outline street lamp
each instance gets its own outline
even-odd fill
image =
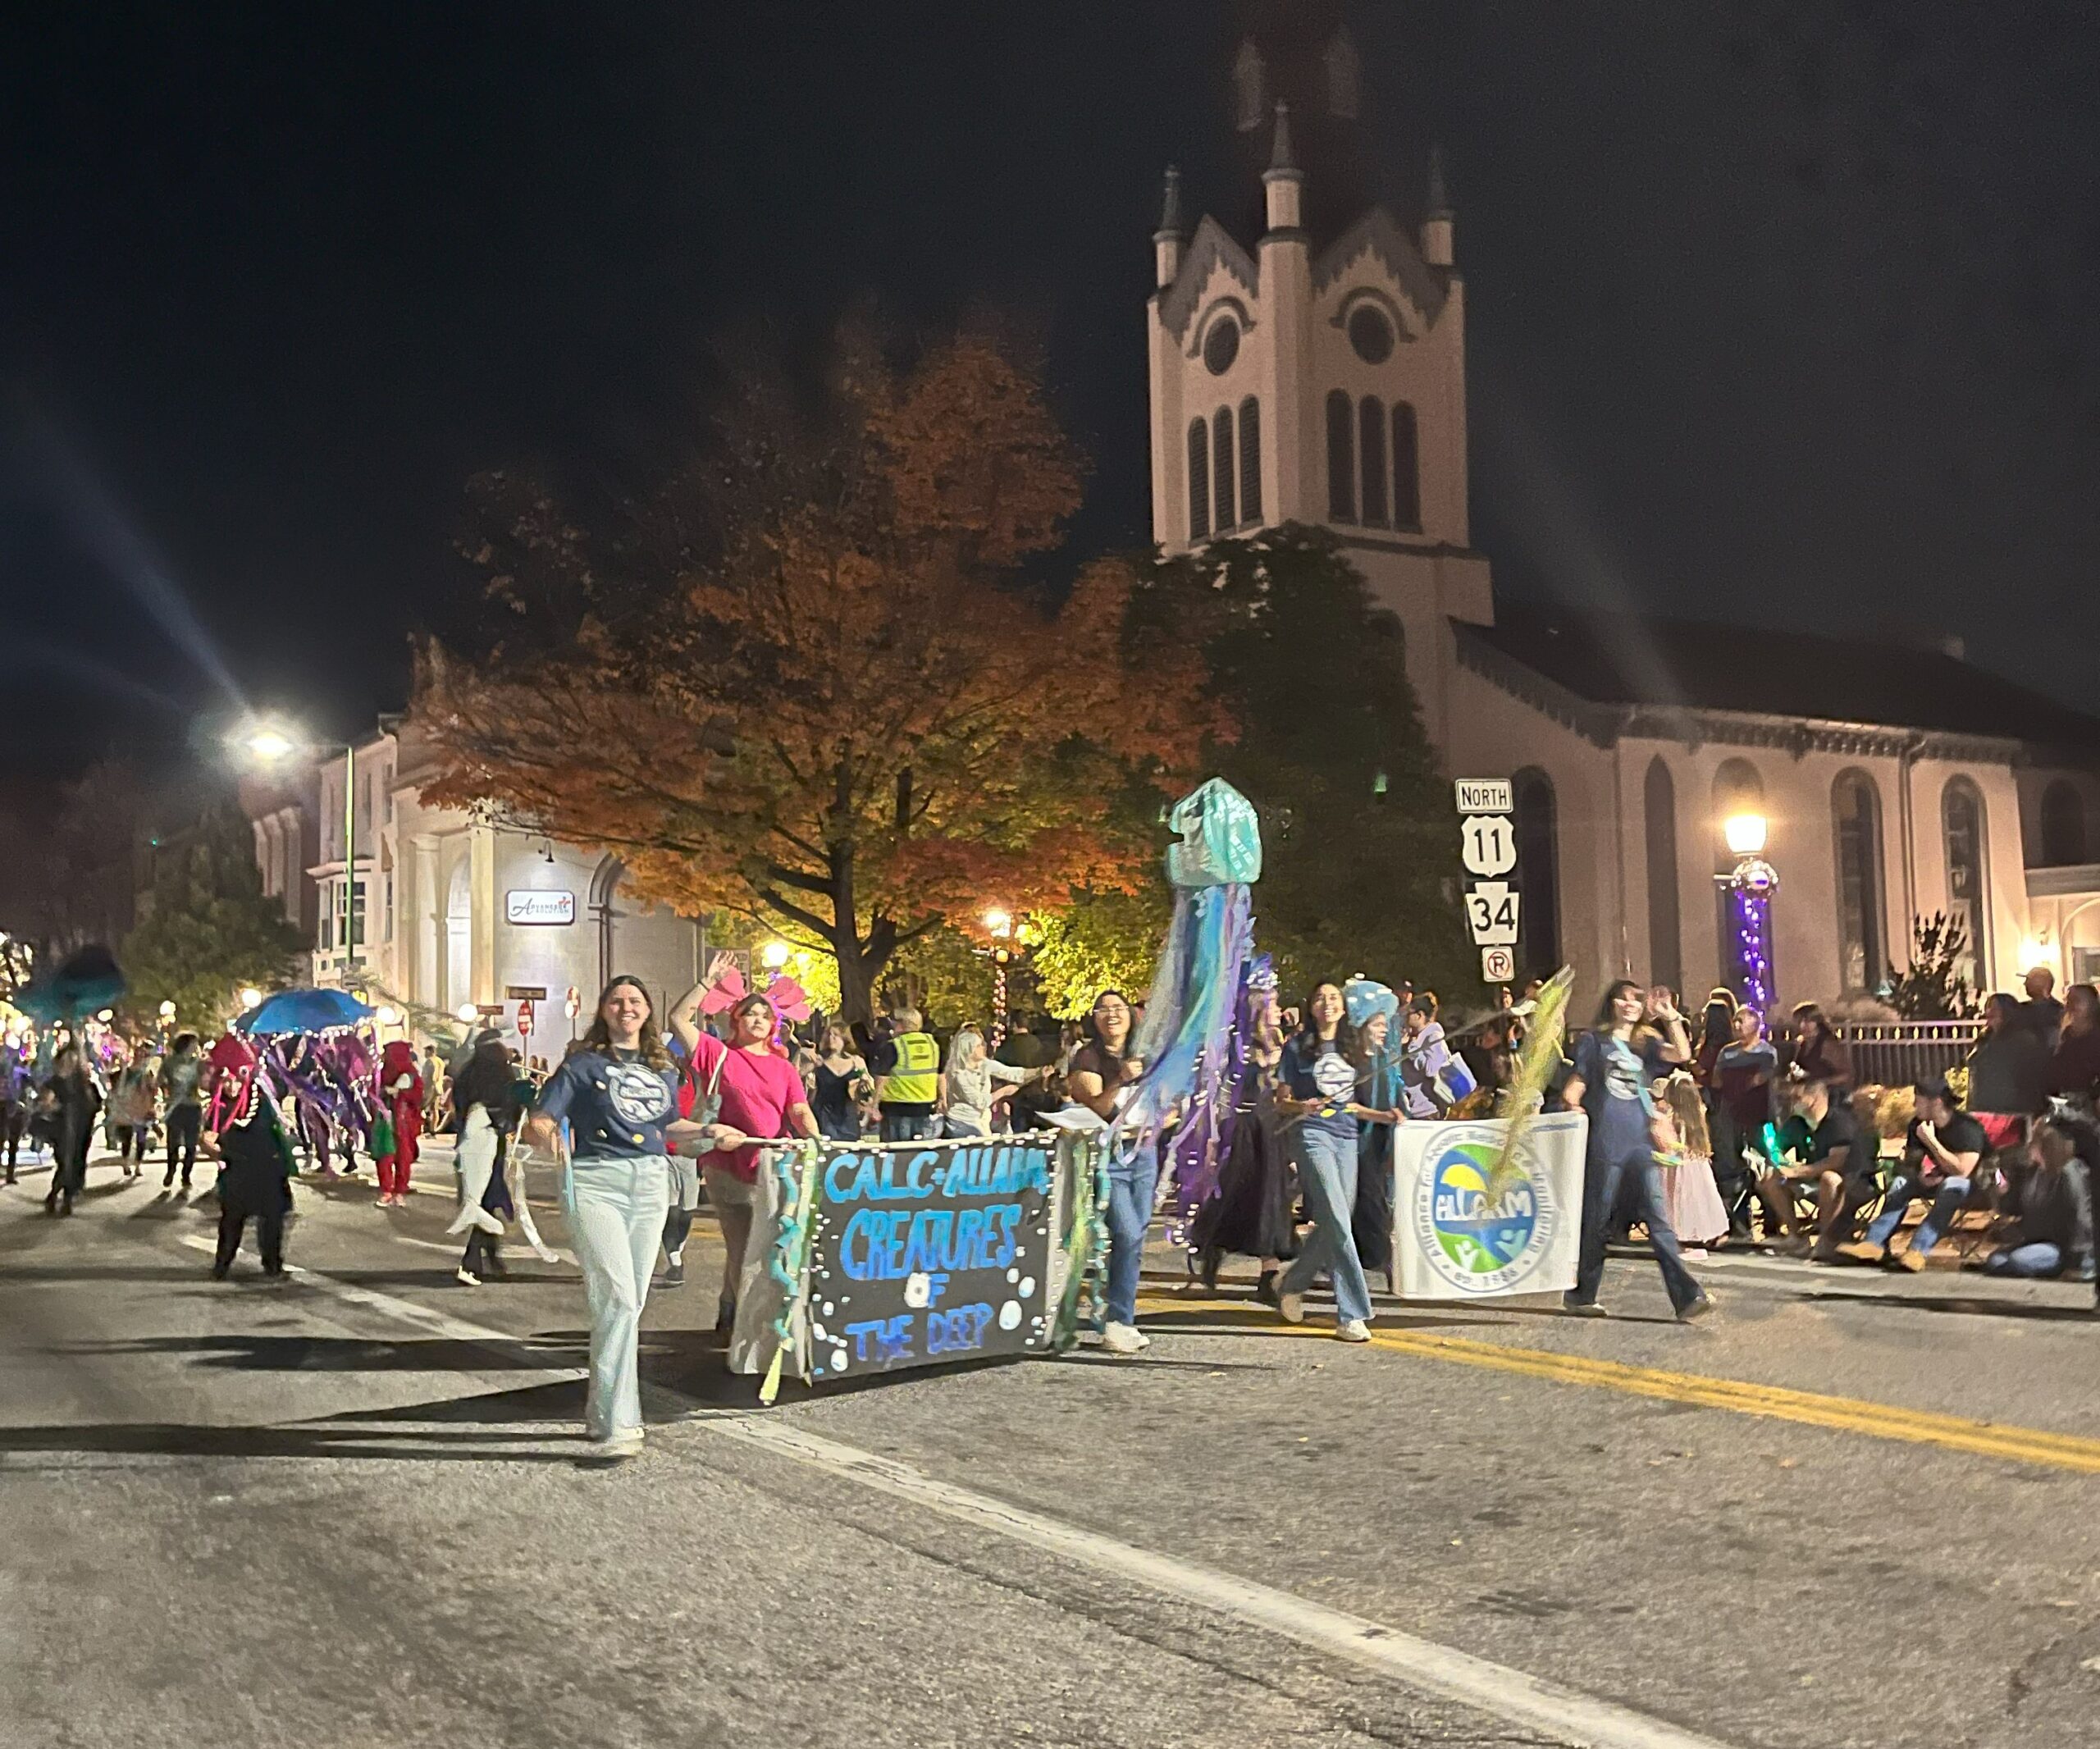
[[[471,1025],[477,1017],[478,1011],[472,1004],[462,1004],[455,1011],[455,1017],[462,1025]]]
[[[1728,874],[1714,877],[1728,894],[1728,921],[1733,938],[1730,945],[1740,977],[1744,1002],[1762,1015],[1769,1015],[1774,1002],[1772,900],[1780,884],[1777,871],[1762,856],[1768,836],[1768,822],[1761,814],[1746,812],[1729,816],[1723,823],[1723,836],[1728,849],[1738,860]]]
[[[264,768],[276,765],[304,747],[317,753],[341,752],[345,761],[343,806],[344,873],[342,917],[343,974],[345,984],[356,963],[355,863],[354,843],[355,748],[352,742],[308,742],[294,735],[288,727],[262,719],[252,720],[230,738],[230,745]]]
[[[993,907],[984,911],[981,922],[995,943],[991,951],[994,970],[991,1048],[996,1050],[1006,1038],[1008,1006],[1007,968],[1012,955],[1004,943],[1012,935],[1012,918],[1003,908]]]
[[[769,970],[778,970],[786,965],[792,952],[789,943],[776,939],[767,943],[762,951],[762,962]]]
[[[244,1011],[252,1011],[260,1005],[263,998],[262,991],[254,987],[249,986],[243,989],[240,993],[240,1000]]]

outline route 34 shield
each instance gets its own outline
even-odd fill
[[[1465,894],[1467,920],[1474,944],[1482,947],[1513,947],[1518,940],[1521,895],[1505,881],[1481,881],[1475,883]]]

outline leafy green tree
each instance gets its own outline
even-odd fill
[[[1172,896],[1162,873],[1136,893],[1086,891],[1060,913],[1032,917],[1024,929],[1028,961],[1045,1008],[1054,1016],[1067,1019],[1085,1016],[1099,992],[1116,988],[1137,998],[1148,989],[1171,916]]]
[[[239,989],[251,984],[267,989],[295,977],[305,945],[299,931],[262,893],[248,823],[230,801],[208,806],[193,833],[180,843],[164,846],[142,919],[125,942],[121,960],[130,984],[126,1006],[144,1016],[154,1017],[162,1000],[175,1002],[178,1025],[210,1034],[220,1028],[234,1009]]]

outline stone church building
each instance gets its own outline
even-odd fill
[[[1865,995],[1906,962],[1913,919],[1943,911],[1966,922],[1978,986],[2010,989],[2035,963],[2074,980],[2100,973],[2100,724],[1963,660],[1959,646],[1911,653],[1801,632],[1604,616],[1500,598],[1468,527],[1465,290],[1454,213],[1433,155],[1421,211],[1404,224],[1362,180],[1358,53],[1346,28],[1308,4],[1248,36],[1232,68],[1232,118],[1248,153],[1245,186],[1214,192],[1249,208],[1244,222],[1201,215],[1170,169],[1148,307],[1154,538],[1170,554],[1290,521],[1331,529],[1380,601],[1401,619],[1423,721],[1448,775],[1513,779],[1522,905],[1519,971],[1574,965],[1582,1003],[1605,978],[1625,972],[1691,991],[1742,979],[1719,882],[1737,864],[1721,829],[1731,816],[1761,815],[1780,886],[1772,905],[1771,975],[1779,1002]]]

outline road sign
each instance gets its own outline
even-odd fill
[[[581,1008],[581,999],[578,988],[571,985],[567,990],[564,1003],[564,1012],[567,1017],[573,1021],[579,1015]]]
[[[1509,983],[1513,980],[1515,974],[1515,962],[1513,948],[1503,946],[1491,946],[1481,948],[1481,975],[1483,982],[1491,984]]]
[[[1466,893],[1467,919],[1474,943],[1479,947],[1513,947],[1518,941],[1520,894],[1505,881],[1478,881]]]
[[[1517,848],[1513,829],[1508,815],[1491,814],[1468,815],[1462,822],[1462,858],[1465,869],[1472,875],[1496,878],[1509,874],[1517,865]]]
[[[1509,779],[1455,780],[1454,788],[1458,811],[1463,815],[1491,814],[1506,815],[1513,811],[1513,785]]]
[[[534,1025],[534,1009],[532,1001],[527,999],[519,1002],[517,1025],[521,1038],[531,1036]]]
[[[500,1002],[477,1004],[476,1010],[477,1014],[483,1016],[500,1017],[504,1014],[504,1005]]]
[[[534,986],[511,985],[506,987],[506,998],[510,1001],[524,1002],[539,1002],[547,999],[548,991],[546,987]]]

